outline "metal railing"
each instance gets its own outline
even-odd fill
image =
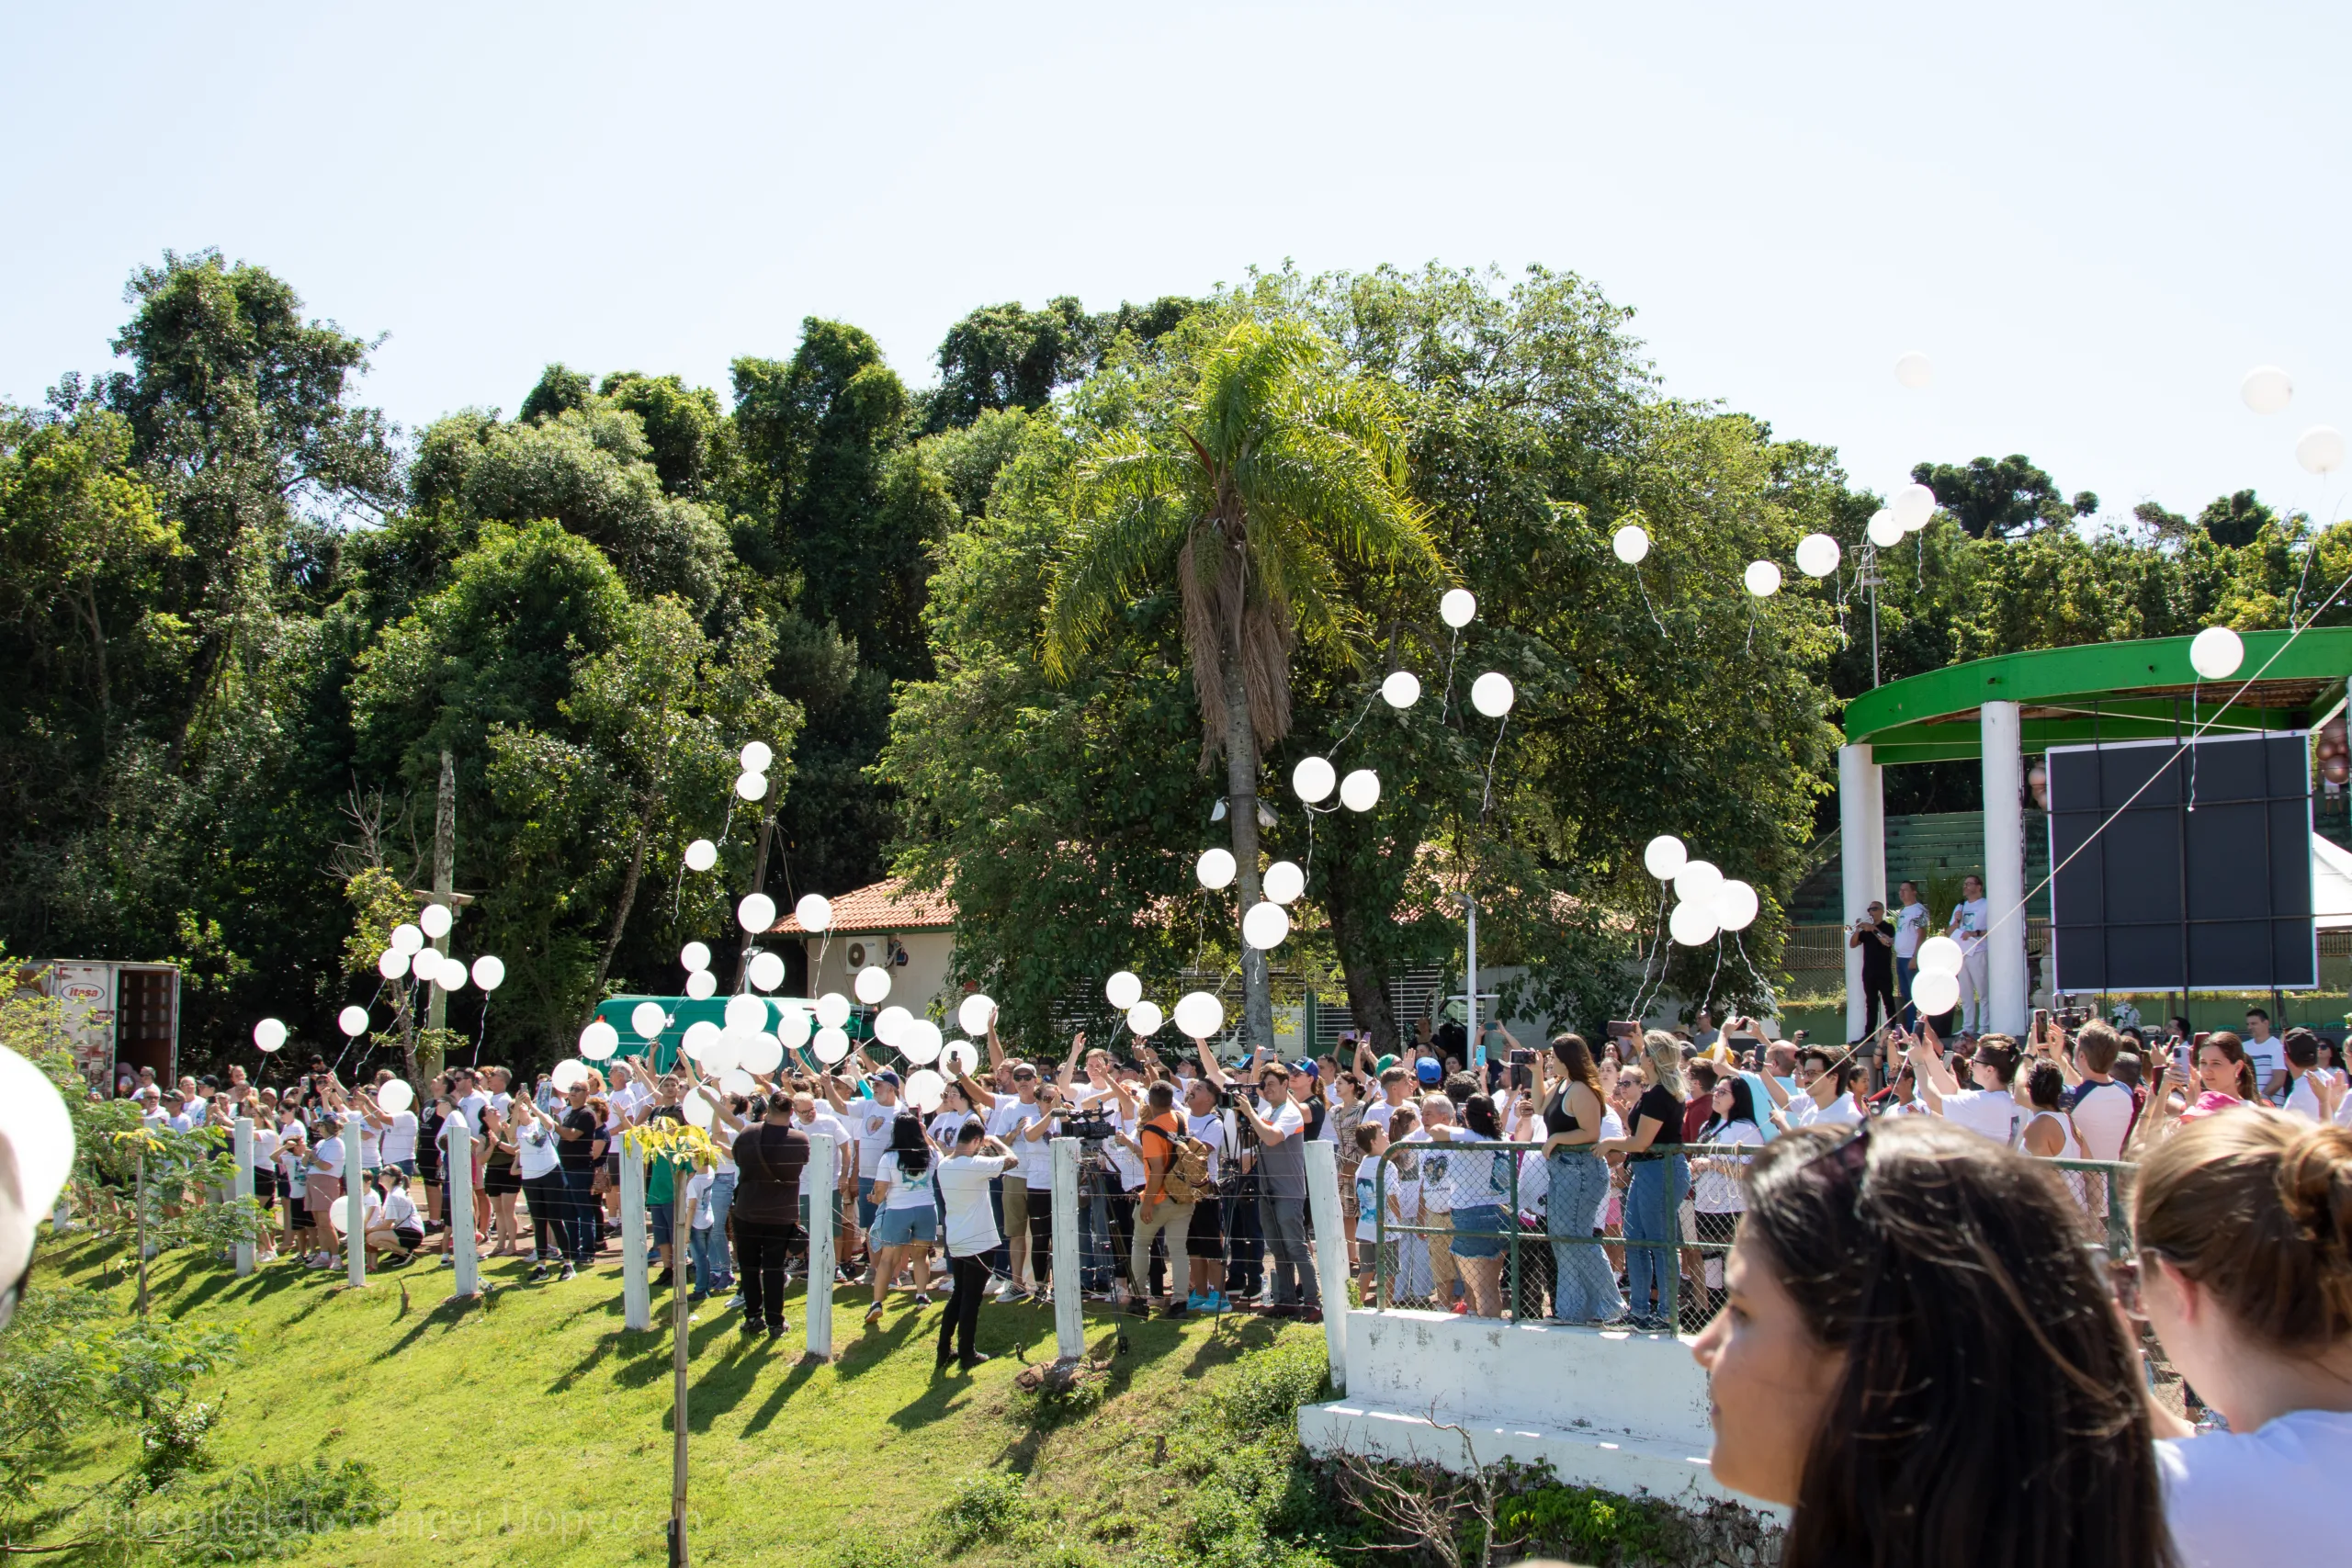
[[[1379,1160],[1373,1185],[1375,1213],[1371,1261],[1360,1261],[1356,1276],[1374,1275],[1375,1297],[1365,1303],[1385,1310],[1427,1299],[1437,1311],[1452,1311],[1453,1285],[1459,1280],[1472,1314],[1478,1311],[1473,1273],[1451,1248],[1467,1235],[1478,1253],[1492,1246],[1503,1265],[1495,1282],[1503,1315],[1522,1321],[1554,1316],[1559,1303],[1555,1244],[1600,1247],[1623,1258],[1623,1277],[1650,1287],[1657,1303],[1621,1301],[1623,1315],[1608,1320],[1691,1333],[1702,1327],[1721,1301],[1720,1269],[1736,1235],[1737,1211],[1695,1209],[1691,1161],[1722,1161],[1702,1173],[1736,1182],[1760,1147],[1754,1145],[1653,1145],[1654,1162],[1633,1156],[1610,1168],[1605,1196],[1590,1222],[1556,1235],[1547,1229],[1551,1167],[1537,1144],[1464,1141],[1393,1145]],[[2054,1160],[2042,1161],[2062,1174],[2089,1224],[2103,1231],[2111,1256],[2130,1255],[2129,1207],[2133,1165],[2117,1162]],[[1609,1235],[1610,1197],[1628,1210],[1635,1174],[1646,1164],[1667,1186],[1662,1202],[1665,1236],[1630,1236],[1622,1220]],[[1542,1192],[1524,1188],[1530,1154],[1544,1168]],[[1433,1157],[1446,1189],[1443,1203],[1428,1201]],[[1413,1203],[1414,1220],[1391,1218],[1391,1192]],[[1467,1230],[1457,1216],[1464,1210],[1481,1211]],[[1622,1274],[1612,1256],[1607,1276],[1614,1287]],[[1634,1268],[1637,1254],[1656,1259],[1646,1270]],[[1657,1229],[1661,1217],[1653,1212],[1643,1230]],[[1720,1201],[1726,1194],[1717,1186],[1707,1194]]]

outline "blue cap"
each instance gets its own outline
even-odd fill
[[[887,1083],[895,1089],[902,1088],[902,1081],[895,1070],[886,1068],[874,1075],[874,1081]]]
[[[1436,1085],[1442,1080],[1442,1069],[1441,1064],[1434,1060],[1424,1058],[1417,1063],[1416,1071],[1419,1080],[1425,1085]]]

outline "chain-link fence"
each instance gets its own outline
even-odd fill
[[[1547,1157],[1537,1145],[1463,1141],[1399,1143],[1356,1172],[1358,1276],[1365,1304],[1527,1320],[1600,1323],[1691,1333],[1702,1329],[1724,1301],[1724,1268],[1747,1204],[1744,1181],[1756,1145],[1661,1145],[1612,1164],[1586,1149],[1563,1149]],[[2103,1234],[2111,1256],[2129,1256],[2132,1166],[2093,1161],[2052,1160],[2095,1232]]]

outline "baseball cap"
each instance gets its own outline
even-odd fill
[[[1374,1066],[1375,1076],[1382,1073],[1397,1065],[1399,1058],[1395,1053],[1382,1055],[1375,1058]]]
[[[1419,1080],[1425,1085],[1437,1085],[1443,1076],[1442,1065],[1434,1060],[1424,1058],[1418,1062],[1416,1071]]]
[[[902,1080],[895,1070],[887,1068],[874,1075],[874,1082],[887,1083],[895,1089],[902,1087]]]
[[[1319,1076],[1318,1065],[1310,1059],[1302,1059],[1292,1064],[1292,1071],[1314,1078]]]

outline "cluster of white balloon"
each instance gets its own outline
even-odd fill
[[[1137,975],[1123,970],[1111,975],[1105,985],[1105,998],[1112,1007],[1124,1014],[1131,1032],[1138,1039],[1148,1039],[1170,1020],[1157,1004],[1142,998],[1143,985]],[[1172,1017],[1181,1033],[1197,1040],[1212,1039],[1224,1025],[1223,1003],[1213,993],[1195,991],[1185,994],[1174,1005]]]
[[[756,739],[746,743],[739,752],[740,772],[734,784],[735,794],[745,802],[755,802],[764,798],[770,788],[766,772],[773,762],[773,750],[765,743]]]
[[[1921,1016],[1943,1016],[1960,1004],[1961,987],[1958,976],[1965,955],[1959,943],[1948,936],[1935,934],[1921,942],[1916,954],[1917,971],[1912,983],[1911,1003]]]
[[[1803,536],[1795,549],[1795,564],[1804,575],[1817,579],[1828,577],[1837,570],[1842,555],[1838,540],[1828,535],[1816,533]],[[1637,565],[1646,558],[1651,543],[1645,529],[1631,523],[1617,529],[1611,538],[1612,554],[1623,564]],[[1753,560],[1744,571],[1744,585],[1754,597],[1764,598],[1776,594],[1784,578],[1779,565],[1770,560]],[[1923,485],[1908,488],[1927,493],[1928,514],[1933,513],[1934,499]],[[1923,527],[1927,518],[1923,514],[1918,522]],[[1890,512],[1883,511],[1878,516],[1890,516]]]
[[[494,954],[481,954],[470,965],[427,944],[447,934],[452,928],[452,912],[447,905],[425,905],[416,922],[396,925],[376,964],[379,976],[390,983],[407,978],[453,993],[463,989],[469,981],[487,995],[502,986],[506,973],[503,960]],[[289,1036],[285,1022],[272,1016],[257,1021],[253,1030],[254,1043],[265,1054],[276,1054]],[[372,1021],[368,1008],[353,1003],[339,1010],[337,1027],[346,1037],[355,1039],[369,1031]]]
[[[1702,946],[1722,933],[1742,931],[1758,918],[1761,904],[1752,885],[1739,879],[1726,879],[1712,862],[1690,859],[1683,840],[1673,835],[1658,835],[1645,848],[1645,867],[1655,879],[1670,883],[1677,901],[1668,922],[1672,940],[1685,946]]]
[[[2264,365],[2248,371],[2241,382],[2241,397],[2248,408],[2258,414],[2268,415],[2283,412],[2292,400],[2294,388],[2285,369],[2274,365]],[[2306,428],[2298,438],[2294,452],[2299,464],[2311,473],[2326,474],[2343,466],[2347,450],[2344,436],[2333,427],[2323,424]]]

